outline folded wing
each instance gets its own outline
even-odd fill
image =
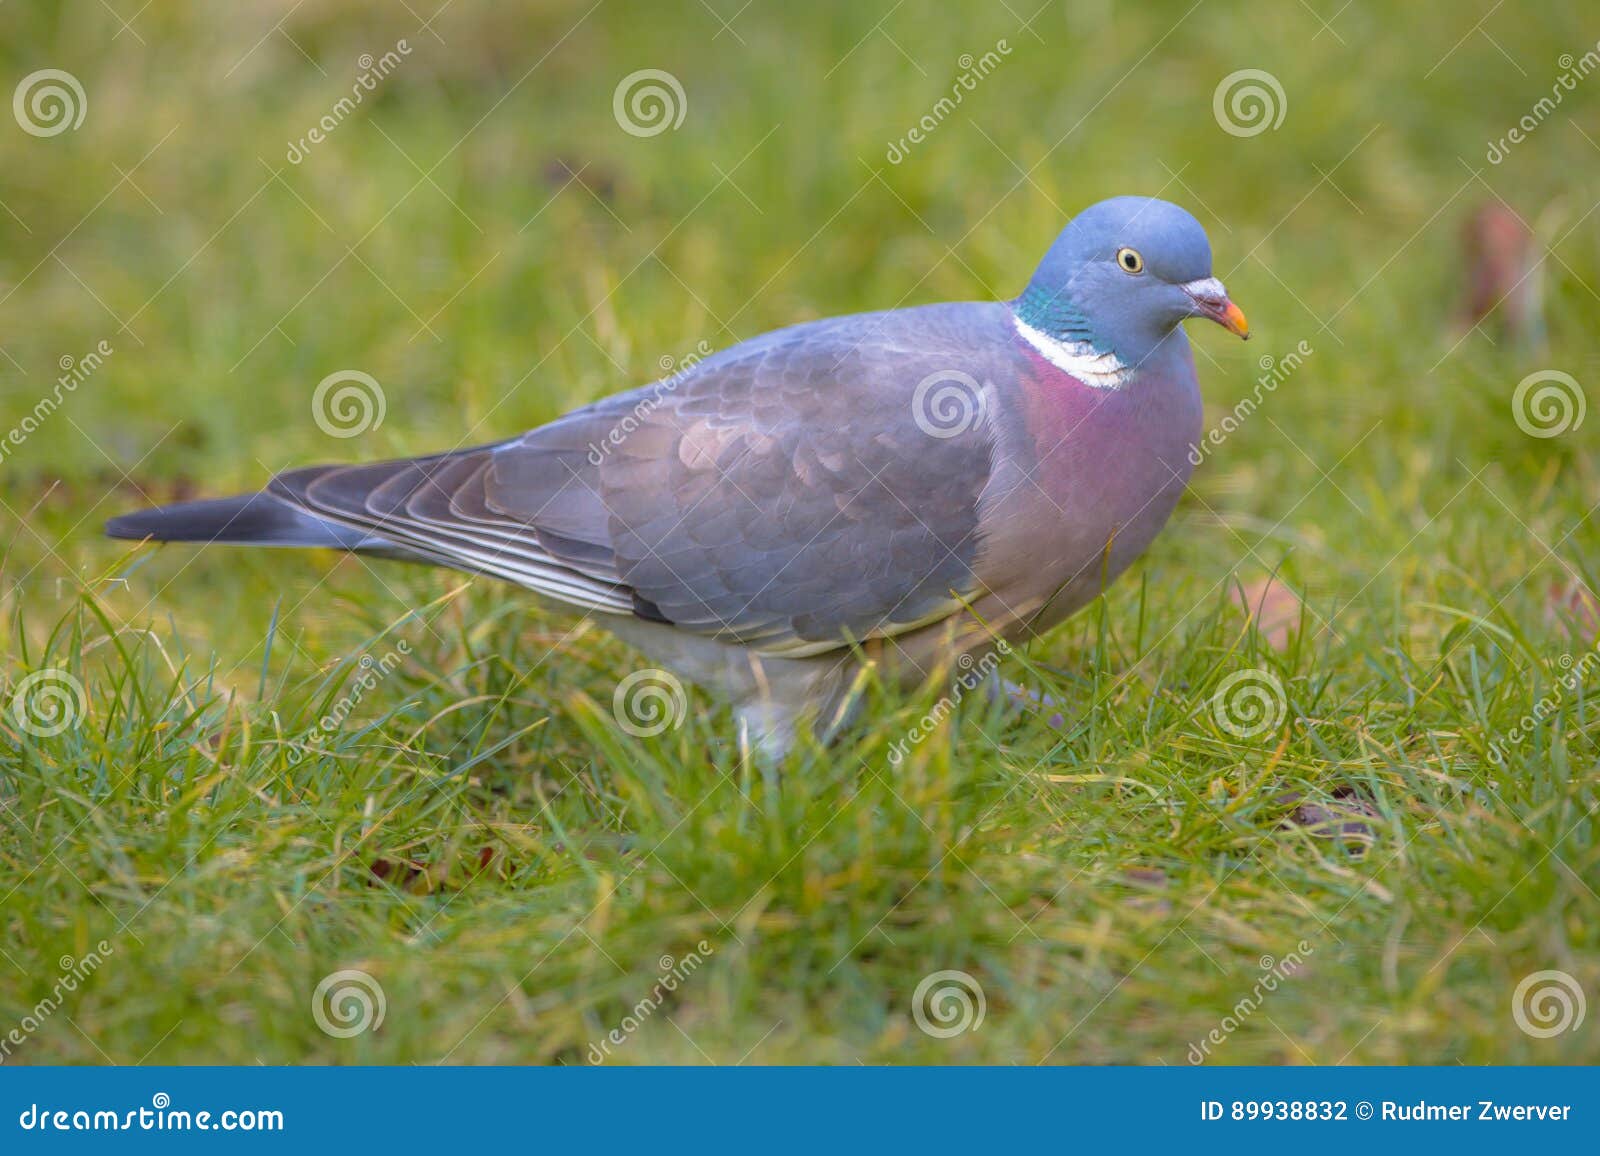
[[[937,436],[916,419],[917,387],[931,376],[958,371],[960,350],[981,348],[993,335],[965,332],[985,316],[937,308],[849,317],[779,331],[708,359],[684,374],[585,408],[511,441],[426,458],[292,471],[273,479],[269,493],[318,517],[367,531],[426,560],[500,577],[587,610],[633,614],[775,654],[811,654],[912,628],[954,612],[979,586],[973,567],[980,546],[979,499],[991,473],[992,436],[981,419],[951,436]]]

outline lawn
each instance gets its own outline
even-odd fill
[[[1410,8],[1367,1],[939,4],[422,0],[420,4],[76,0],[0,6],[0,92],[30,83],[0,127],[0,1059],[7,1063],[1597,1063],[1600,963],[1600,601],[1595,595],[1596,419],[1580,410],[1600,378],[1600,126],[1599,25],[1578,6]],[[820,316],[944,300],[1012,298],[1073,211],[1127,191],[1168,197],[1196,213],[1255,340],[1192,326],[1212,438],[1174,521],[1134,569],[1073,621],[1003,660],[1004,676],[1058,703],[1045,711],[872,687],[859,725],[768,775],[741,762],[729,713],[695,689],[659,733],[633,734],[612,712],[618,684],[647,663],[600,630],[487,579],[321,553],[129,546],[100,537],[103,519],[151,501],[252,489],[289,464],[409,455],[507,436],[765,330]],[[1474,261],[1462,230],[1485,205],[1536,234],[1544,333],[1461,321]],[[23,97],[56,85],[56,119]]]

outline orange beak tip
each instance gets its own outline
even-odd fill
[[[1242,310],[1230,300],[1228,301],[1221,320],[1224,327],[1245,340],[1250,339],[1250,331],[1248,322]]]

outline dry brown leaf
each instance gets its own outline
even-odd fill
[[[1287,647],[1290,635],[1299,625],[1303,604],[1301,599],[1281,578],[1262,575],[1232,585],[1234,601],[1255,620],[1258,634],[1274,648],[1281,651]]]

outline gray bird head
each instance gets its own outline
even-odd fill
[[[1202,227],[1188,212],[1173,204],[1153,198],[1126,196],[1102,201],[1083,211],[1066,226],[1049,250],[1014,309],[1023,323],[1057,340],[1089,344],[1099,353],[1111,353],[1129,365],[1143,361],[1182,321],[1194,317],[1208,317],[1245,339],[1250,335],[1245,317],[1213,275],[1210,244]]]

